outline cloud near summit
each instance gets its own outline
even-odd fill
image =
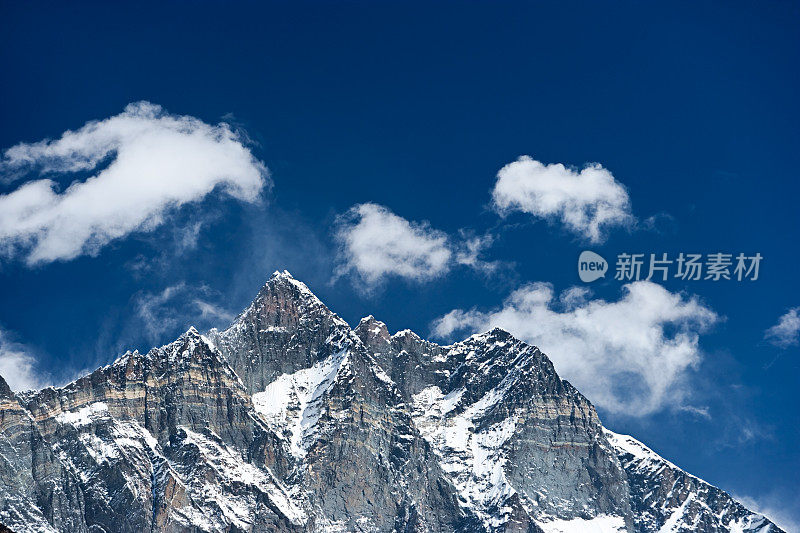
[[[718,321],[717,315],[697,298],[671,292],[656,283],[641,281],[625,285],[618,301],[591,299],[589,289],[575,286],[556,296],[551,284],[539,282],[526,285],[513,292],[499,308],[487,311],[455,309],[433,322],[433,334],[446,339],[458,331],[476,332],[501,327],[521,339],[538,347],[549,356],[561,376],[570,381],[594,403],[612,412],[634,416],[643,416],[670,406],[677,407],[684,405],[687,372],[700,362],[699,335]]]
[[[386,278],[397,277],[419,282],[437,278],[447,273],[456,265],[462,265],[484,272],[493,270],[498,265],[480,260],[480,253],[493,242],[491,236],[472,236],[462,230],[457,238],[432,227],[426,222],[413,222],[399,216],[383,206],[372,203],[357,204],[338,218],[334,236],[339,246],[337,275],[354,274],[370,287],[377,285]]]
[[[255,202],[269,182],[267,167],[253,156],[243,137],[224,123],[210,125],[194,117],[168,114],[159,106],[146,102],[127,105],[123,113],[98,121],[92,121],[75,131],[65,131],[59,139],[19,144],[6,150],[0,163],[0,180],[9,183],[32,176],[42,177],[27,181],[11,192],[0,196],[0,258],[23,256],[29,265],[71,259],[84,254],[93,254],[110,242],[136,231],[149,231],[163,224],[170,209],[200,200],[216,189],[240,201]],[[81,180],[79,176],[63,190],[53,176],[90,172],[91,177]]]

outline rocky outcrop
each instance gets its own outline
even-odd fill
[[[310,367],[328,357],[352,341],[351,331],[347,323],[328,309],[303,283],[296,280],[286,272],[276,272],[259,292],[251,305],[240,314],[229,328],[221,332],[213,330],[208,335],[243,381],[245,387],[251,394],[262,391],[280,374],[293,372]]]
[[[769,533],[781,531],[765,518],[747,510],[722,491],[678,469],[636,441],[604,430],[592,404],[557,374],[545,354],[497,329],[449,346],[438,346],[407,330],[391,335],[384,324],[369,316],[353,330],[287,272],[275,273],[228,329],[201,334],[192,328],[173,343],[144,354],[133,352],[64,387],[15,394],[0,380],[0,522],[15,531],[123,532],[160,531],[414,531],[426,532],[543,531],[740,531]]]

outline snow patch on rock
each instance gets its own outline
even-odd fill
[[[185,480],[197,499],[208,502],[214,502],[228,521],[239,529],[246,530],[252,527],[256,505],[249,494],[234,490],[221,490],[221,486],[230,487],[237,484],[242,484],[254,487],[260,492],[267,495],[272,503],[295,525],[304,525],[308,518],[303,508],[301,495],[284,487],[271,473],[243,460],[239,454],[232,450],[216,435],[205,435],[194,431],[184,426],[179,427],[185,433],[184,444],[196,446],[201,456],[214,472],[214,477],[206,475],[200,478]]]
[[[63,424],[71,424],[77,427],[87,426],[97,419],[103,417],[110,417],[107,404],[103,402],[96,402],[89,405],[82,407],[75,411],[63,412],[56,416],[56,421]]]
[[[613,533],[626,532],[627,528],[622,517],[602,514],[590,519],[576,518],[567,520],[561,519],[555,519],[548,521],[539,521],[538,525],[543,529],[545,533],[584,533],[588,532],[597,533]]]
[[[269,427],[289,440],[289,449],[293,456],[299,459],[304,457],[317,437],[317,425],[324,408],[324,398],[335,382],[339,372],[348,362],[348,349],[343,349],[311,367],[289,374],[282,374],[266,387],[265,391],[252,395],[253,403],[256,410],[263,418]]]
[[[442,469],[449,474],[460,495],[490,529],[497,528],[507,521],[511,510],[504,505],[505,501],[516,492],[506,477],[505,470],[507,459],[502,445],[511,438],[516,428],[517,422],[514,416],[479,430],[478,421],[488,409],[503,398],[502,390],[493,389],[458,415],[449,416],[460,403],[465,392],[462,388],[444,396],[438,386],[430,386],[413,397],[413,418],[422,435],[432,446],[439,459]]]

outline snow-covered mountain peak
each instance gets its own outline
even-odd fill
[[[421,339],[421,337],[411,329],[403,329],[393,334],[392,337],[394,339],[402,339],[408,337],[415,339]]]
[[[193,359],[198,360],[202,360],[212,358],[219,360],[220,356],[212,342],[203,335],[192,325],[188,330],[179,336],[175,341],[159,348],[154,348],[147,353],[143,357],[152,362],[157,366],[172,365],[187,362]]]
[[[264,286],[265,288],[270,287],[274,288],[281,286],[291,286],[297,289],[304,296],[311,297],[319,302],[317,298],[304,282],[295,279],[287,269],[282,271],[275,271],[268,279]]]
[[[344,320],[328,309],[325,305],[308,287],[305,283],[294,278],[287,270],[275,272],[261,288],[249,306],[239,314],[229,329],[245,327],[257,321],[259,327],[269,327],[278,328],[295,326],[301,321],[312,320],[320,316],[335,321],[341,326],[349,328]]]
[[[241,379],[250,393],[263,392],[268,384],[282,374],[290,374],[313,365],[353,342],[352,331],[347,323],[323,304],[302,281],[295,280],[287,270],[272,275],[259,291],[250,305],[237,317],[232,325],[223,331],[212,330],[208,334],[208,340],[222,352]]]
[[[369,315],[361,319],[354,331],[357,336],[366,344],[370,345],[376,342],[391,343],[391,337],[385,323],[376,319],[373,315]]]
[[[467,338],[452,345],[467,345],[482,344],[487,345],[494,344],[515,342],[516,343],[522,343],[522,341],[513,336],[510,332],[498,327],[495,327],[490,330],[474,334]]]
[[[115,362],[63,387],[14,395],[0,378],[0,521],[19,533],[36,531],[82,533],[90,531],[205,531],[381,532],[400,531],[478,533],[650,532],[777,533],[781,530],[761,515],[749,511],[724,492],[683,471],[636,440],[604,429],[591,403],[558,375],[542,351],[497,328],[443,347],[406,330],[390,335],[384,323],[368,315],[353,330],[286,270],[274,273],[231,327],[202,335],[193,327],[171,343],[143,354],[129,351]]]
[[[279,278],[286,279],[294,279],[294,278],[289,271],[284,269],[283,271],[277,270],[272,273],[269,279],[270,280]]]

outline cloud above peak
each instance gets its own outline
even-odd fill
[[[170,210],[202,199],[215,189],[243,202],[255,202],[270,182],[266,166],[254,157],[242,136],[225,123],[210,125],[194,117],[169,114],[159,106],[146,102],[127,105],[123,113],[103,120],[89,122],[78,130],[64,132],[59,139],[19,144],[6,150],[0,163],[0,176],[7,184],[35,174],[43,178],[22,183],[16,190],[0,196],[0,258],[23,256],[29,265],[71,259],[84,254],[94,254],[110,242],[136,231],[149,231],[161,225]],[[86,179],[76,179],[63,190],[54,177],[85,172],[94,173]]]
[[[413,222],[399,216],[384,206],[372,203],[356,204],[337,220],[334,236],[339,246],[337,276],[355,273],[368,287],[374,287],[388,277],[398,277],[418,282],[432,280],[445,274],[457,265],[464,265],[483,272],[492,269],[497,265],[481,261],[480,252],[492,243],[491,237],[472,236],[462,231],[457,239],[442,231],[433,228],[426,222]]]
[[[488,311],[455,309],[433,322],[433,334],[446,339],[458,331],[477,332],[499,327],[538,347],[549,356],[561,376],[570,381],[594,403],[612,412],[634,416],[644,416],[669,406],[681,407],[685,398],[685,380],[688,370],[700,362],[699,336],[718,320],[717,315],[696,298],[673,293],[655,283],[641,281],[624,285],[621,297],[615,301],[592,299],[590,291],[583,287],[573,287],[557,295],[549,283],[534,283],[526,285],[513,292],[499,308]]]
[[[608,229],[632,224],[635,220],[631,212],[630,201],[626,188],[614,178],[610,171],[597,164],[590,164],[579,171],[560,164],[544,164],[525,155],[502,168],[498,173],[496,182],[492,192],[492,206],[502,216],[519,211],[550,221],[557,221],[563,224],[567,230],[592,243],[604,243]]]

